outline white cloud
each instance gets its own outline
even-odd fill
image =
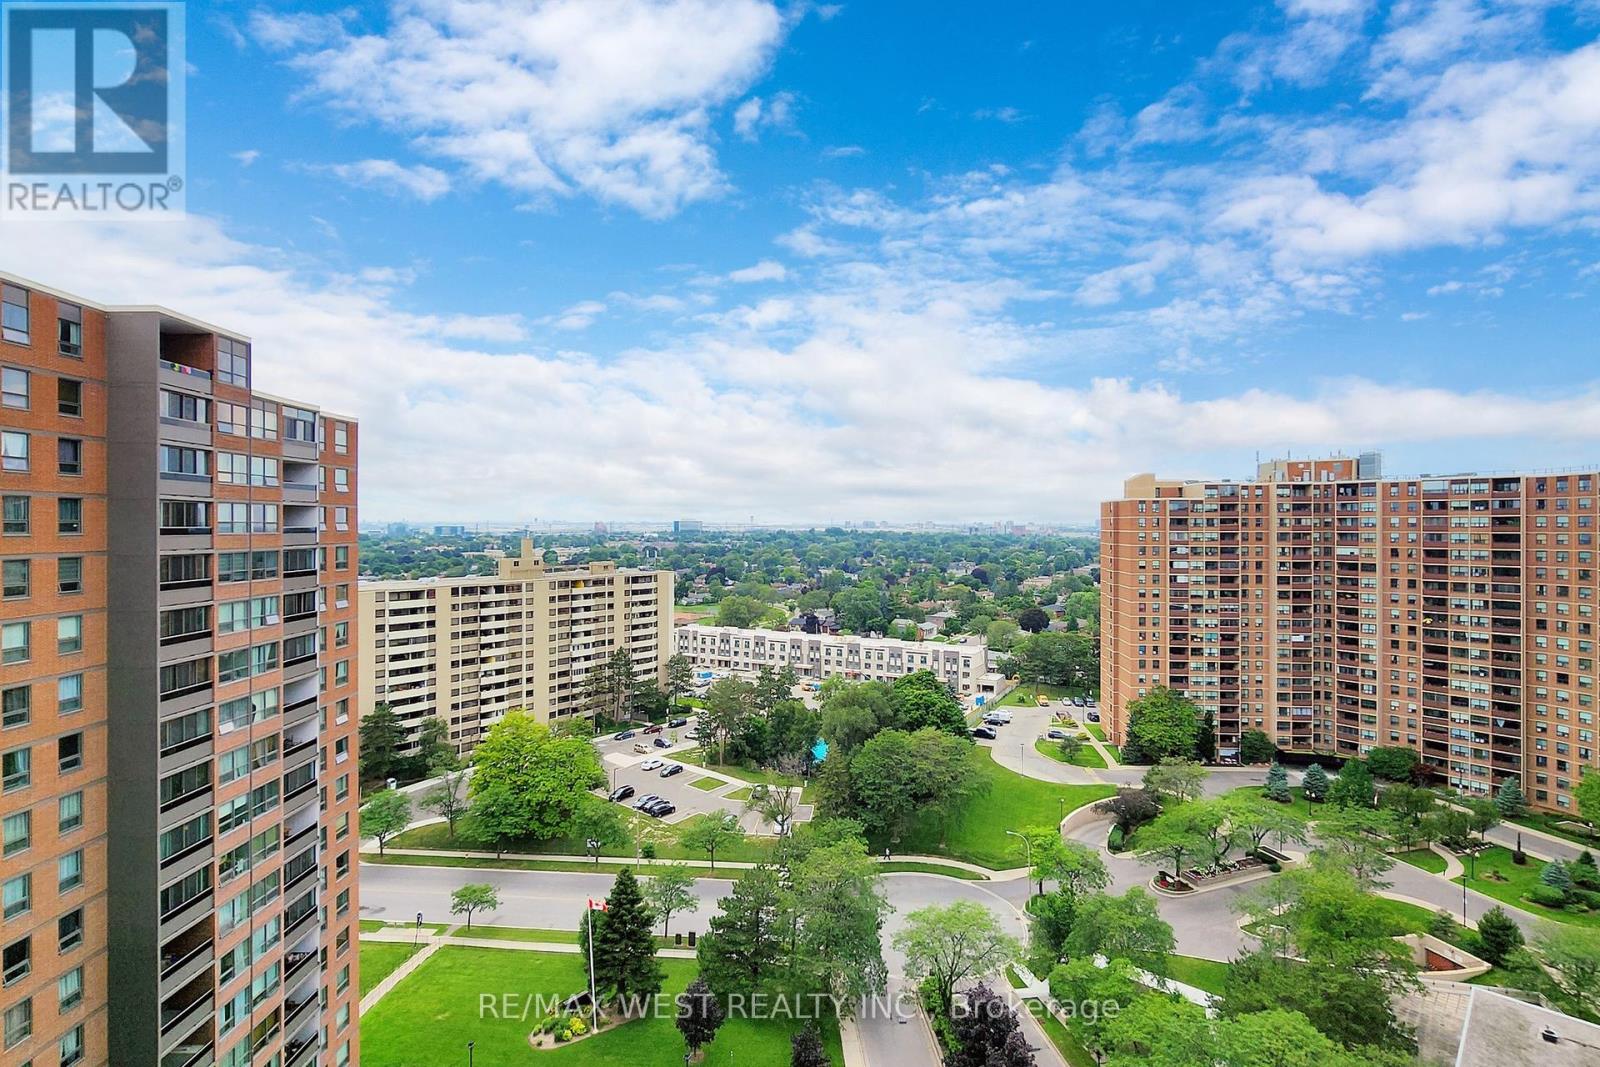
[[[766,0],[662,0],[644,5],[611,0],[547,0],[530,4],[509,0],[395,0],[384,31],[362,34],[337,19],[258,12],[250,22],[254,38],[289,55],[289,62],[306,77],[310,92],[355,119],[376,122],[409,136],[420,151],[459,163],[477,180],[496,182],[535,198],[583,193],[655,217],[670,215],[687,203],[715,196],[726,186],[709,142],[708,113],[743,92],[765,69],[787,26],[774,5]]]
[[[1016,107],[1007,105],[994,108],[987,108],[979,109],[973,113],[975,118],[982,120],[992,120],[1007,124],[1015,124],[1026,120],[1029,116]]]
[[[728,280],[737,283],[744,283],[774,281],[784,281],[789,274],[781,262],[768,259],[748,267],[732,271],[728,275]]]
[[[741,139],[751,142],[758,141],[763,129],[795,133],[795,111],[798,99],[797,95],[791,91],[781,91],[768,98],[752,97],[742,102],[734,111],[734,131]]]
[[[821,153],[824,158],[831,159],[858,157],[866,154],[866,149],[859,145],[836,145],[823,148]]]
[[[450,190],[450,179],[443,171],[421,164],[407,166],[391,160],[368,159],[356,162],[328,165],[326,170],[339,179],[353,185],[373,188],[393,194],[406,195],[425,202],[435,200]]]
[[[248,149],[232,153],[232,158],[239,162],[240,166],[247,168],[251,166],[260,158],[261,154],[259,150],[252,149]]]
[[[601,301],[588,300],[574,303],[555,315],[549,316],[539,320],[541,324],[563,331],[580,331],[588,328],[602,314],[607,310],[607,305]]]

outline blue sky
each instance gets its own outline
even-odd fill
[[[363,509],[370,519],[1079,519],[1132,472],[1244,475],[1257,455],[1380,448],[1395,472],[1600,463],[1596,296],[1600,293],[1600,5],[1300,0],[1253,4],[774,4],[758,0],[662,0],[652,3],[402,0],[340,7],[217,2],[189,8],[189,213],[186,223],[0,228],[0,262],[23,275],[113,301],[166,303],[252,333],[264,388],[319,398],[364,420]]]

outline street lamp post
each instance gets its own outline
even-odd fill
[[[469,1040],[466,1045],[468,1056],[468,1067],[472,1067],[473,1059],[473,1053],[475,1042]]]
[[[1019,832],[1011,830],[1006,830],[1005,834],[1016,837],[1023,841],[1026,851],[1026,863],[1031,870],[1031,841],[1023,834]]]

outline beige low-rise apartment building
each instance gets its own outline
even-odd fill
[[[961,694],[974,693],[978,679],[987,672],[985,645],[979,643],[948,645],[935,642],[911,642],[887,637],[835,635],[690,624],[676,628],[674,650],[699,668],[752,674],[763,666],[774,668],[791,667],[800,678],[817,680],[838,676],[854,681],[890,681],[920,670],[929,670]]]
[[[674,573],[620,568],[610,561],[571,566],[547,566],[526,538],[518,556],[499,559],[497,575],[438,579],[363,581],[358,590],[360,630],[371,643],[359,669],[362,710],[387,702],[407,730],[409,751],[424,723],[435,715],[445,720],[457,752],[465,755],[507,711],[520,708],[548,723],[586,712],[583,698],[586,678],[621,648],[630,653],[637,675],[663,681],[671,644]]]

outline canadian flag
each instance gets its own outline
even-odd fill
[[[588,911],[601,911],[603,912],[608,910],[606,901],[604,899],[597,901],[591,898],[587,902]]]

